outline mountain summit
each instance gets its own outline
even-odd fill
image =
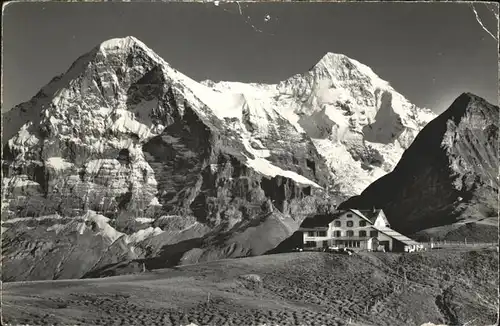
[[[177,71],[135,37],[105,41],[77,60],[66,73],[53,79],[28,102],[19,105],[3,115],[2,214],[4,280],[67,278],[106,274],[124,261],[146,259],[149,268],[223,258],[262,254],[292,234],[304,218],[332,205],[336,200],[359,192],[372,181],[390,171],[421,128],[433,115],[427,110],[416,108],[367,67],[342,55],[328,54],[311,70],[274,85],[207,81],[199,83]]]
[[[255,111],[268,107],[272,107],[295,126],[297,130],[306,134],[310,137],[321,156],[325,159],[333,177],[332,186],[338,193],[348,196],[358,194],[372,182],[392,170],[405,150],[425,124],[436,116],[431,111],[419,108],[412,104],[403,96],[395,91],[388,82],[381,79],[367,66],[342,54],[327,53],[315,66],[305,73],[295,75],[277,84],[246,84],[235,82],[220,82],[204,81],[203,84],[224,93],[243,94],[247,102]],[[264,117],[259,119],[262,125],[269,125]]]

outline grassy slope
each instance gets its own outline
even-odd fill
[[[312,325],[343,325],[351,321],[359,325],[420,325],[426,322],[460,324],[470,321],[469,326],[492,324],[496,321],[498,278],[498,254],[496,250],[459,251],[439,251],[409,254],[377,253],[348,256],[323,253],[290,253],[221,261],[103,279],[9,283],[4,284],[3,303],[4,322],[38,324],[49,323],[107,325],[185,325],[191,322],[201,325]]]
[[[445,240],[450,241],[459,241],[464,242],[466,238],[470,242],[487,242],[489,243],[498,242],[499,237],[498,218],[488,218],[477,221],[474,220],[466,223],[462,222],[444,226],[436,227],[420,231],[411,236],[420,241],[428,241],[432,238],[437,241],[441,241]]]

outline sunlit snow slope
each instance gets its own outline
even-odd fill
[[[342,54],[327,53],[309,72],[295,75],[284,81],[274,85],[258,84],[247,84],[236,82],[220,82],[204,81],[203,83],[225,94],[239,94],[244,99],[255,134],[266,133],[268,128],[272,125],[274,116],[267,112],[271,111],[276,112],[289,121],[300,132],[305,132],[313,141],[318,151],[327,161],[332,174],[333,185],[341,194],[352,195],[358,194],[372,182],[393,169],[402,154],[425,124],[434,118],[435,114],[429,110],[416,107],[378,76],[367,66]]]

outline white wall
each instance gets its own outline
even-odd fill
[[[375,226],[377,227],[381,227],[388,226],[389,224],[389,223],[382,210],[381,212],[380,210],[379,214],[376,219],[374,223]]]
[[[326,234],[325,236],[318,236],[317,233],[318,232],[322,230],[317,230],[315,231],[303,231],[303,242],[304,244],[309,241],[312,241],[317,242],[316,245],[316,247],[322,247],[322,241],[328,240],[329,239],[328,232],[329,231],[325,230]],[[309,232],[314,232],[315,235],[314,236],[308,235],[311,233]]]
[[[349,230],[354,231],[354,237],[359,237],[359,231],[366,231],[368,237],[369,236],[369,232],[372,228],[368,221],[363,219],[357,215],[351,212],[346,212],[336,219],[329,224],[328,235],[333,238],[336,231],[341,231],[341,237],[347,237],[346,232]],[[347,221],[353,221],[353,227],[347,227]],[[340,227],[335,227],[335,221],[340,221],[341,225]],[[364,221],[366,226],[361,227],[359,223],[360,221]],[[352,217],[347,217],[348,213],[352,215]]]

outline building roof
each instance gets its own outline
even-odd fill
[[[371,226],[373,227],[380,232],[383,233],[392,238],[407,245],[419,245],[419,243],[412,239],[406,236],[405,236],[398,232],[388,227],[381,227]]]
[[[350,211],[354,213],[368,222],[372,224],[373,224],[376,218],[377,217],[373,218],[373,221],[362,213],[360,210],[352,209],[347,210]]]
[[[304,229],[313,228],[327,228],[329,223],[330,223],[338,217],[346,212],[350,211],[372,224],[374,223],[381,209],[371,210],[362,210],[349,209],[345,210],[337,210],[334,214],[320,215],[314,215],[316,216],[306,218],[301,225],[300,228]]]
[[[311,217],[308,217],[304,220],[300,226],[301,229],[316,228],[328,228],[329,223],[330,223],[345,211],[338,211],[333,214],[320,215],[316,215]]]
[[[359,215],[361,215],[360,214],[366,218],[373,224],[375,223],[375,221],[382,209],[363,210],[351,209],[350,210],[352,211]]]

